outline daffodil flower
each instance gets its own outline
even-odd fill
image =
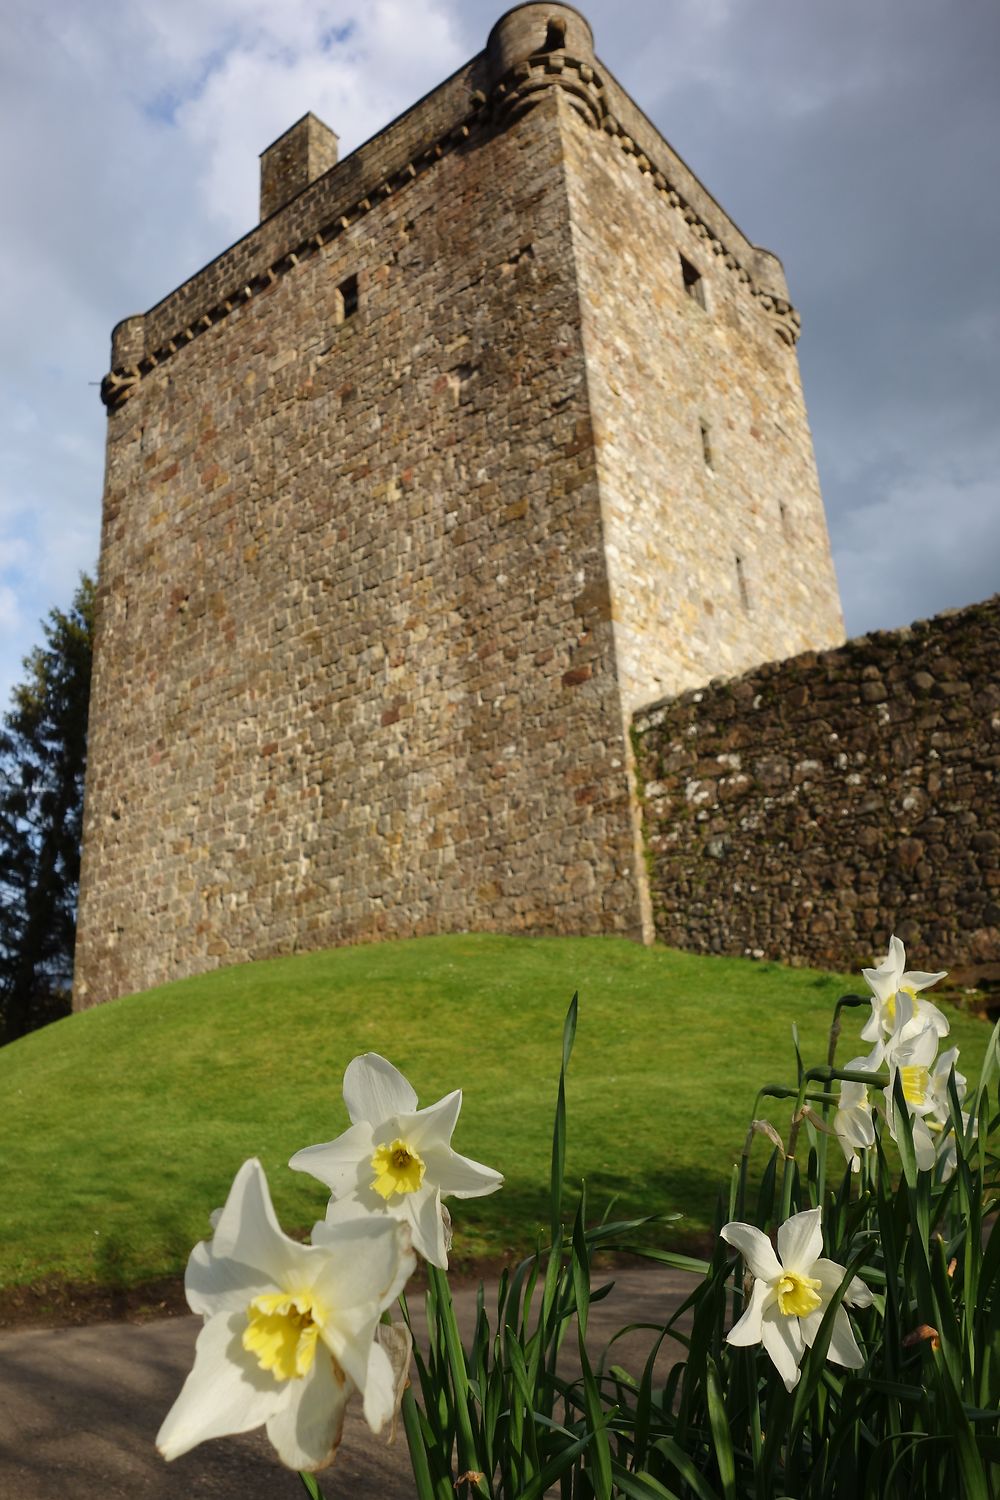
[[[326,1217],[326,1229],[331,1231],[361,1213],[403,1220],[410,1228],[413,1247],[432,1264],[447,1270],[447,1224],[441,1200],[445,1194],[464,1199],[489,1194],[502,1185],[502,1174],[455,1152],[449,1145],[463,1099],[459,1089],[429,1107],[417,1109],[417,1096],[405,1077],[383,1057],[371,1052],[354,1059],[345,1071],[343,1090],[352,1126],[334,1141],[302,1149],[290,1159],[290,1167],[313,1175],[329,1188],[332,1196]],[[313,1243],[326,1242],[322,1225],[313,1229]]]
[[[843,1079],[840,1084],[840,1096],[833,1122],[834,1129],[852,1172],[858,1172],[860,1168],[860,1152],[874,1146],[875,1136],[873,1113],[869,1100],[868,1085]],[[877,1042],[869,1055],[852,1059],[847,1065],[847,1071],[875,1072],[882,1066],[884,1051],[881,1042]]]
[[[777,1255],[768,1238],[756,1227],[740,1222],[728,1223],[721,1231],[722,1238],[739,1250],[754,1280],[747,1310],[726,1337],[728,1342],[739,1347],[762,1343],[789,1392],[801,1378],[799,1366],[806,1347],[814,1343],[827,1307],[839,1288],[846,1272],[842,1266],[821,1256],[822,1236],[819,1207],[790,1216],[777,1230]],[[843,1304],[837,1308],[827,1358],[847,1368],[858,1369],[865,1363]],[[842,1303],[862,1308],[872,1303],[872,1293],[856,1276],[850,1282]]]
[[[281,1461],[292,1469],[316,1471],[331,1462],[339,1443],[346,1404],[355,1391],[361,1393],[365,1418],[375,1433],[393,1419],[401,1380],[402,1344],[376,1339],[381,1313],[396,1299],[417,1264],[404,1231],[394,1222],[369,1219],[346,1225],[321,1247],[299,1244],[284,1234],[277,1223],[262,1166],[252,1158],[238,1172],[211,1239],[194,1247],[184,1280],[188,1304],[206,1320],[197,1340],[194,1366],[158,1434],[157,1445],[164,1458],[175,1459],[206,1439],[244,1432],[263,1425]]]
[[[912,1031],[914,1000],[909,994],[901,993],[896,1016],[896,1029],[885,1048],[886,1060],[889,1066],[889,1082],[884,1091],[886,1120],[893,1139],[897,1140],[897,1123],[895,1117],[895,1080],[899,1077],[905,1102],[910,1119],[915,1159],[919,1170],[928,1170],[934,1166],[936,1147],[929,1118],[940,1108],[940,1101],[932,1086],[933,1072],[938,1043],[938,1033],[930,1023],[916,1032]]]
[[[863,975],[872,992],[872,1013],[860,1035],[862,1040],[874,1042],[897,1031],[897,1003],[899,995],[908,997],[912,1003],[910,1015],[908,1036],[916,1035],[925,1025],[930,1025],[938,1036],[947,1035],[951,1026],[943,1013],[929,1000],[918,997],[918,993],[946,977],[946,970],[933,974],[914,971],[904,972],[905,950],[903,943],[893,934],[886,959],[877,969],[863,969]]]

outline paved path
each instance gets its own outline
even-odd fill
[[[168,1465],[155,1454],[154,1436],[190,1367],[200,1320],[183,1317],[145,1325],[110,1323],[70,1329],[34,1330],[0,1334],[0,1500],[199,1500],[203,1497],[251,1500],[302,1500],[305,1494],[296,1476],[278,1465],[262,1432],[207,1443]],[[359,1417],[351,1414],[335,1465],[320,1478],[324,1494],[360,1500],[411,1500],[414,1494],[404,1436],[392,1447],[373,1437]],[[599,1350],[611,1334],[629,1322],[663,1320],[694,1284],[685,1274],[639,1266],[607,1273],[616,1282],[613,1294],[591,1309],[589,1344]],[[619,1343],[615,1361],[633,1369],[645,1358],[650,1336],[635,1333]],[[475,1290],[461,1287],[453,1294],[463,1330],[468,1330],[474,1314]],[[663,1367],[677,1357],[678,1347],[664,1344]]]

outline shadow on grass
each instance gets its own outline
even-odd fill
[[[143,1234],[144,1244],[156,1243],[173,1268],[169,1273],[151,1278],[126,1239],[110,1233],[95,1250],[93,1277],[85,1281],[48,1277],[29,1285],[0,1288],[0,1328],[70,1326],[117,1320],[139,1322],[186,1312],[182,1275],[193,1244],[175,1220],[163,1215],[153,1233]],[[451,1201],[455,1237],[450,1259],[453,1276],[462,1281],[495,1274],[505,1265],[515,1264],[549,1239],[550,1209],[548,1188],[515,1187],[481,1200]],[[682,1213],[683,1202],[695,1199],[708,1209],[695,1218],[655,1222],[622,1240],[622,1251],[627,1244],[706,1255],[714,1240],[712,1203],[703,1175],[690,1171],[672,1174],[662,1205],[663,1214]],[[625,1183],[610,1173],[598,1173],[587,1180],[587,1224],[637,1217],[638,1184]],[[563,1193],[563,1222],[570,1228],[579,1202],[579,1185],[569,1182]],[[296,1239],[307,1237],[311,1224],[290,1231]]]

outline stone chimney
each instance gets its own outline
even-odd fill
[[[268,218],[336,164],[338,157],[338,136],[310,111],[293,125],[261,154],[260,197],[260,221]]]

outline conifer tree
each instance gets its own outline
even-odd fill
[[[79,872],[95,585],[83,574],[68,613],[54,609],[43,624],[45,642],[23,660],[27,678],[14,689],[12,708],[4,715],[0,729],[0,1038],[7,1042],[69,1011]]]

